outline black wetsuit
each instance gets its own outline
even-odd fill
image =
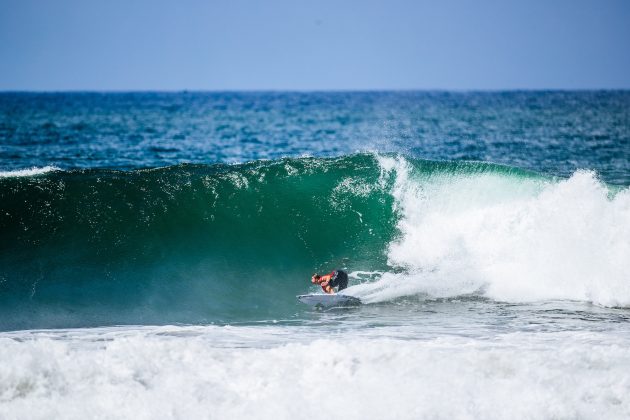
[[[346,272],[342,270],[336,270],[331,273],[332,275],[328,285],[332,287],[338,287],[338,292],[348,287],[348,276]]]

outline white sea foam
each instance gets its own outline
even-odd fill
[[[0,171],[0,178],[13,177],[22,177],[38,175],[46,173],[52,171],[61,170],[54,166],[46,166],[44,167],[35,167],[27,169],[23,169],[10,171]]]
[[[166,335],[163,328],[111,333],[59,334],[53,333],[0,335],[0,419],[92,418],[177,419],[235,419],[246,418],[269,419],[320,418],[342,419],[565,418],[628,418],[630,413],[630,344],[627,337],[593,332],[536,334],[520,333],[502,334],[490,340],[446,336],[425,340],[408,340],[362,337],[351,334],[343,338],[306,340],[265,345],[258,335],[294,336],[288,327],[201,327],[171,327]],[[230,335],[238,342],[252,333],[255,347],[243,345],[226,346]]]
[[[442,297],[473,293],[481,293],[490,298],[506,301],[528,301],[558,299],[585,301],[608,306],[630,306],[630,190],[626,189],[614,194],[590,171],[577,171],[569,179],[553,182],[496,173],[445,175],[415,178],[412,168],[404,159],[381,158],[381,168],[390,173],[395,172],[396,180],[393,193],[401,218],[398,224],[400,235],[388,248],[389,264],[402,268],[399,274],[385,274],[377,283],[360,285],[352,291],[368,302],[381,301],[407,295],[420,294]]]

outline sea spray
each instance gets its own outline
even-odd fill
[[[362,286],[356,290],[365,300],[375,302],[416,294],[438,297],[478,294],[494,299],[518,302],[551,299],[565,299],[591,302],[608,306],[630,306],[630,257],[630,190],[624,189],[613,191],[598,179],[592,171],[578,171],[568,179],[560,180],[537,177],[516,177],[494,172],[476,173],[428,173],[422,170],[422,161],[413,166],[406,158],[389,158],[380,159],[383,169],[397,172],[397,180],[392,191],[400,217],[397,223],[398,237],[388,245],[388,263],[392,268],[401,267],[398,273],[386,273],[378,283]]]
[[[0,171],[0,178],[17,177],[25,177],[43,174],[53,171],[60,170],[60,168],[53,166],[47,166],[43,167],[33,167],[29,169],[25,169],[9,171]]]

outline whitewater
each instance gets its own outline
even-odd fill
[[[88,417],[113,418],[235,418],[289,419],[297,417],[364,418],[583,418],[587,417],[626,418],[630,413],[630,355],[627,329],[599,332],[512,332],[479,337],[441,335],[422,339],[407,337],[415,332],[426,336],[422,328],[375,328],[332,332],[322,327],[176,327],[170,326],[3,334],[0,338],[3,359],[10,357],[13,363],[1,365],[0,414],[5,419],[59,417],[77,419]]]
[[[0,94],[0,419],[164,418],[237,419],[343,418],[440,419],[624,419],[630,417],[630,130],[630,95],[626,92],[573,92],[149,93],[107,94]],[[316,310],[298,302],[295,295],[320,292],[308,279],[339,268],[350,273],[348,293],[364,301],[359,307]]]
[[[393,191],[395,206],[402,215],[397,224],[400,236],[387,246],[389,266],[405,268],[402,274],[387,273],[377,282],[362,286],[358,293],[369,301],[389,300],[399,296],[418,294],[439,297],[478,294],[500,301],[522,302],[555,299],[582,301],[613,307],[630,307],[630,188],[610,190],[593,172],[579,171],[566,180],[545,181],[529,178],[516,179],[491,173],[469,175],[435,174],[414,179],[410,166],[404,159],[380,158],[384,171],[395,171],[397,179]]]

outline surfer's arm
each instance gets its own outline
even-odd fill
[[[322,285],[324,283],[330,282],[331,276],[330,274],[327,275],[323,275],[319,276],[315,275],[312,277],[312,281],[313,283]]]
[[[322,288],[325,293],[330,294],[334,294],[334,289],[329,284],[330,279],[331,281],[331,276],[330,274],[328,275],[324,275],[320,276],[314,275],[313,274],[312,281],[315,284],[319,284]]]
[[[334,294],[334,290],[328,283],[328,281],[326,281],[322,283],[321,286],[324,292],[328,294]]]
[[[328,283],[331,279],[331,275],[329,274],[320,276],[321,283]]]

